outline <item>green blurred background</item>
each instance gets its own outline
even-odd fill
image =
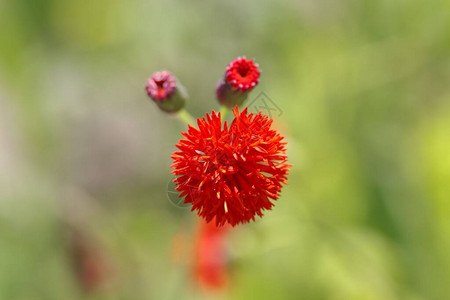
[[[256,59],[263,71],[260,83],[249,98],[264,92],[284,113],[274,121],[288,141],[289,162],[293,165],[288,185],[273,210],[254,223],[236,228],[229,236],[231,288],[216,298],[239,299],[450,299],[450,1],[407,0],[191,1],[103,0],[0,0],[0,299],[203,299],[202,295],[192,287],[188,250],[191,243],[196,215],[169,202],[166,193],[170,175],[170,154],[186,125],[161,113],[146,97],[143,84],[151,73],[162,68],[173,71],[188,89],[191,99],[187,107],[196,117],[218,107],[213,91],[228,62],[241,55]],[[79,263],[86,259],[102,272],[86,283],[80,278]],[[88,286],[100,280],[101,288]]]

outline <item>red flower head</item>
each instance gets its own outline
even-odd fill
[[[162,70],[164,71],[155,72],[148,80],[145,87],[148,95],[152,100],[154,100],[161,109],[167,112],[174,112],[180,110],[184,105],[185,93],[177,82],[176,78],[170,72]]]
[[[172,173],[179,177],[174,180],[181,197],[185,196],[184,203],[192,203],[192,210],[197,210],[198,214],[208,222],[215,218],[216,225],[220,226],[228,223],[234,226],[240,223],[245,223],[255,219],[255,215],[263,216],[262,211],[271,209],[274,204],[270,201],[278,198],[282,185],[286,183],[289,165],[286,164],[285,143],[279,133],[271,128],[272,120],[260,113],[256,115],[247,113],[247,109],[240,113],[237,107],[233,111],[235,117],[229,128],[226,121],[222,127],[221,116],[213,111],[211,115],[207,114],[205,118],[197,119],[198,129],[190,125],[187,132],[181,134],[186,138],[181,140],[176,146],[181,150],[172,154],[174,160]]]
[[[228,65],[223,79],[219,81],[216,91],[217,98],[221,104],[231,107],[235,105],[241,105],[247,97],[249,92],[258,84],[260,73],[258,66],[253,60],[243,57],[239,57]]]
[[[228,265],[229,261],[226,246],[226,235],[228,228],[227,226],[217,227],[212,223],[208,223],[202,221],[199,227],[195,250],[194,265],[194,277],[199,285],[201,287],[206,290],[215,290],[224,289],[227,287],[229,279]]]

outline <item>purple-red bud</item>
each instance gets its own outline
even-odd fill
[[[174,112],[178,111],[184,107],[187,95],[184,89],[177,80],[174,75],[167,71],[164,70],[153,73],[148,80],[145,87],[148,95],[158,106],[162,110],[166,112]]]

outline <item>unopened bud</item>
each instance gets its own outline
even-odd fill
[[[224,78],[220,80],[216,89],[216,95],[219,103],[228,107],[233,107],[236,105],[241,105],[246,99],[250,91],[258,84],[260,73],[258,66],[253,60],[240,57],[228,64]]]
[[[166,112],[176,112],[183,108],[185,104],[185,100],[187,99],[187,95],[184,89],[177,80],[174,75],[167,71],[163,70],[155,73],[149,78],[147,82],[145,87],[148,95],[158,106],[162,110]]]

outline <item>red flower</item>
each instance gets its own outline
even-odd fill
[[[228,66],[226,70],[225,77],[225,82],[231,86],[233,90],[248,91],[254,88],[258,83],[260,72],[258,69],[258,64],[254,63],[252,59],[247,59],[244,57],[238,57],[237,59],[231,62]]]
[[[229,227],[216,227],[214,224],[201,221],[198,231],[197,242],[196,242],[194,262],[194,277],[199,285],[201,287],[206,290],[217,290],[226,288],[229,280],[228,271],[228,265],[229,261],[226,246],[226,234]]]
[[[270,201],[278,198],[282,185],[286,183],[289,165],[286,164],[285,143],[279,133],[271,128],[272,120],[260,113],[256,115],[247,113],[247,109],[240,113],[237,107],[233,110],[235,118],[229,127],[225,121],[222,127],[221,116],[213,111],[211,115],[207,114],[205,118],[197,119],[198,129],[189,125],[188,132],[182,133],[185,139],[181,139],[176,146],[181,150],[172,154],[174,174],[178,177],[174,180],[181,197],[185,196],[184,203],[192,203],[192,210],[197,210],[198,214],[208,222],[215,218],[218,226],[228,223],[234,226],[240,223],[245,223],[255,219],[255,215],[263,216],[262,211],[271,209],[274,204]]]

